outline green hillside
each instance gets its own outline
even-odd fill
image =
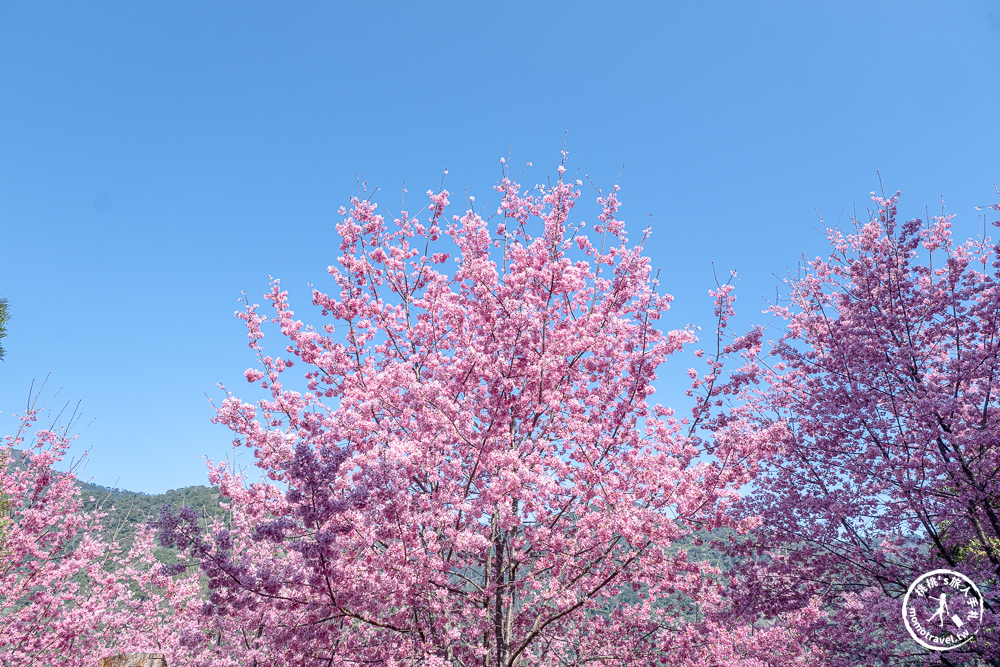
[[[105,539],[117,541],[124,552],[131,548],[136,530],[139,526],[159,519],[161,507],[170,506],[177,509],[187,504],[201,515],[199,525],[204,529],[214,518],[228,523],[228,514],[219,504],[229,500],[221,494],[218,488],[199,485],[170,490],[161,494],[150,494],[103,486],[77,480],[76,484],[79,488],[84,510],[89,512],[99,509],[107,514],[102,521],[105,528]],[[158,548],[156,555],[162,561],[171,562],[175,560],[172,550]],[[23,455],[23,451],[14,449],[9,465],[16,465]]]
[[[221,495],[217,487],[199,486],[190,486],[154,495],[87,483],[79,482],[84,509],[88,511],[100,510],[109,513],[102,521],[105,527],[105,536],[110,540],[116,540],[125,552],[131,547],[136,530],[139,526],[159,519],[161,507],[170,506],[176,509],[185,505],[189,506],[200,514],[199,524],[204,528],[213,518],[226,522],[229,514],[219,505],[229,499]],[[159,560],[170,563],[175,559],[171,549],[157,548],[156,555]]]

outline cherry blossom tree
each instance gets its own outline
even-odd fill
[[[201,617],[197,577],[170,578],[152,554],[153,536],[150,530],[141,531],[130,553],[123,553],[113,539],[106,536],[102,522],[106,512],[85,513],[73,472],[57,472],[53,466],[63,459],[73,439],[74,416],[59,428],[60,412],[31,438],[31,430],[48,406],[39,404],[44,387],[32,395],[25,413],[20,416],[20,429],[0,447],[0,494],[5,499],[3,549],[0,559],[0,665],[82,664],[95,666],[99,658],[117,653],[156,648],[182,659],[178,664],[195,664],[194,657],[201,660],[200,664],[226,667],[239,663],[217,659],[222,653],[199,628],[206,626]]]
[[[70,440],[52,428],[39,430],[35,442],[21,451],[28,431],[38,417],[38,393],[34,394],[26,414],[21,417],[21,429],[13,436],[9,436],[1,454],[6,464],[0,472],[0,489],[8,504],[3,560],[0,564],[0,656],[0,664],[30,664],[65,655],[73,646],[96,611],[98,598],[81,595],[80,572],[93,577],[99,572],[103,548],[87,531],[88,517],[80,512],[71,475],[60,475],[52,470],[52,464],[62,458]],[[80,533],[85,537],[74,547],[70,545]],[[66,604],[76,598],[77,605]]]
[[[245,375],[267,393],[256,405],[228,393],[215,418],[234,432],[236,445],[252,448],[265,482],[250,484],[226,464],[211,465],[211,478],[232,501],[233,527],[202,535],[191,512],[162,516],[161,543],[184,547],[201,565],[211,588],[206,617],[258,630],[242,637],[257,658],[273,664],[491,665],[644,664],[732,664],[748,650],[777,664],[805,664],[816,657],[797,645],[775,648],[819,616],[794,610],[757,644],[746,640],[754,627],[697,626],[681,617],[682,606],[720,605],[717,569],[688,559],[680,539],[724,526],[745,530],[755,521],[733,522],[727,512],[784,425],[757,426],[746,421],[711,422],[725,357],[754,347],[752,337],[719,352],[698,386],[706,391],[690,420],[650,401],[654,381],[667,357],[695,339],[692,329],[664,332],[657,327],[672,298],[660,293],[642,244],[630,246],[618,210],[618,187],[600,197],[592,236],[569,218],[580,192],[560,164],[556,183],[524,191],[504,166],[495,211],[485,218],[470,196],[465,214],[448,217],[449,191],[428,191],[429,205],[415,213],[383,214],[368,196],[358,196],[341,212],[339,258],[330,269],[332,291],[314,288],[312,300],[323,319],[312,327],[296,319],[287,293],[275,279],[267,298],[275,311],[268,319],[249,301],[239,313],[260,364]],[[281,329],[286,356],[269,355],[261,342],[268,321]],[[731,301],[728,289],[716,295],[723,320]],[[697,426],[713,422],[714,437],[702,440]],[[304,366],[301,383],[287,377],[290,367]]]
[[[98,578],[104,550],[98,538],[100,525],[93,525],[93,534],[88,528],[89,517],[81,512],[72,475],[55,473],[51,465],[62,458],[69,444],[69,438],[54,427],[39,430],[33,443],[21,450],[29,429],[38,418],[38,392],[32,397],[17,434],[8,437],[0,455],[5,463],[0,472],[0,491],[6,499],[8,517],[5,522],[4,553],[0,568],[0,664],[30,664],[65,656],[65,652],[71,650],[97,613],[100,605],[99,597],[84,594],[85,578]],[[74,539],[82,535],[82,540],[74,545]]]
[[[886,199],[873,196],[877,210],[851,234],[830,231],[831,255],[807,263],[788,281],[789,301],[772,307],[785,329],[759,385],[746,384],[736,414],[763,429],[782,422],[788,427],[776,453],[769,457],[743,509],[748,515],[766,517],[766,525],[733,549],[743,562],[733,575],[726,617],[734,626],[808,607],[819,596],[828,617],[810,639],[836,665],[878,665],[925,660],[929,664],[995,664],[999,657],[996,583],[1000,574],[1000,411],[997,404],[1000,369],[1000,247],[987,238],[953,242],[950,228],[953,216],[897,222],[897,195]],[[941,567],[963,572],[988,592],[982,630],[964,649],[939,655],[914,643],[903,628],[901,601],[911,582],[923,573]]]

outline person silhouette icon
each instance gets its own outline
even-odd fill
[[[932,616],[927,619],[928,624],[934,617],[939,617],[939,626],[943,627],[944,616],[947,611],[947,594],[942,593],[939,598],[935,598],[938,600],[938,609]]]

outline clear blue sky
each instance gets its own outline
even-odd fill
[[[205,3],[2,3],[0,10],[0,292],[13,312],[0,373],[0,426],[8,433],[33,381],[52,372],[51,384],[94,420],[76,447],[92,449],[83,478],[151,493],[206,481],[202,455],[223,459],[231,449],[228,430],[213,425],[205,394],[220,399],[219,381],[250,398],[242,373],[254,360],[234,311],[243,290],[260,302],[270,274],[281,278],[305,320],[314,319],[306,283],[322,283],[336,253],[336,211],[356,190],[356,173],[394,204],[405,179],[411,196],[437,186],[446,167],[448,189],[490,198],[500,155],[535,163],[522,180],[539,183],[553,175],[567,130],[571,169],[608,188],[623,166],[621,215],[638,231],[651,215],[654,235],[648,247],[665,289],[677,298],[666,326],[710,325],[712,266],[740,271],[740,324],[754,323],[781,275],[805,255],[826,254],[817,212],[832,226],[868,209],[879,171],[886,191],[902,190],[901,212],[908,217],[938,212],[942,195],[961,235],[975,234],[980,220],[973,206],[998,202],[993,184],[1000,181],[1000,0],[961,2],[804,2]],[[657,396],[668,405],[685,379],[679,362]]]

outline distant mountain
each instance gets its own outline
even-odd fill
[[[229,500],[222,495],[217,487],[200,486],[190,486],[179,489],[173,489],[161,494],[149,494],[82,482],[78,482],[84,509],[88,511],[100,510],[109,513],[102,521],[105,528],[105,538],[117,540],[125,551],[131,547],[135,531],[140,525],[159,519],[161,507],[168,506],[176,509],[188,505],[202,516],[199,523],[203,528],[215,518],[227,523],[228,513],[219,504]],[[169,550],[157,550],[157,555],[161,560],[172,561]]]
[[[230,516],[219,504],[230,500],[220,494],[218,487],[190,486],[179,489],[173,489],[161,494],[149,494],[83,482],[78,479],[76,483],[79,488],[84,510],[91,511],[99,509],[108,514],[103,519],[104,537],[109,540],[116,540],[125,552],[131,548],[136,530],[141,525],[159,519],[161,507],[168,506],[178,508],[187,505],[196,510],[202,517],[199,523],[203,528],[215,518],[227,523]],[[156,548],[155,554],[162,561],[170,563],[176,560],[175,549]],[[10,466],[20,461],[25,452],[15,448],[12,452]]]

